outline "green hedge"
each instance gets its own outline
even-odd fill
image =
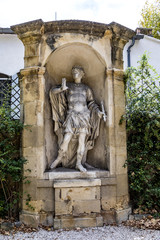
[[[5,104],[0,107],[0,217],[6,217],[4,216],[13,217],[17,217],[19,212],[21,195],[22,196],[21,185],[23,178],[22,172],[23,168],[23,164],[27,161],[20,156],[20,144],[21,132],[23,128],[23,124],[19,120],[15,120],[11,118],[11,111]]]
[[[159,212],[160,208],[160,89],[158,85],[160,77],[153,68],[148,63],[148,57],[145,53],[141,59],[137,68],[129,68],[126,73],[125,79],[126,85],[126,99],[127,103],[126,108],[126,115],[125,115],[127,126],[127,143],[128,157],[125,166],[128,166],[130,196],[133,208],[137,208],[151,213],[154,212]]]

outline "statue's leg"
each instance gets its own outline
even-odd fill
[[[57,167],[57,165],[61,163],[62,162],[62,158],[65,156],[68,149],[68,146],[73,134],[71,133],[65,133],[63,140],[63,141],[58,152],[58,156],[55,161],[51,164],[50,168],[53,169]]]
[[[79,143],[77,151],[77,158],[76,169],[81,170],[79,171],[84,172],[88,171],[82,166],[82,160],[85,150],[85,143],[86,133],[79,133]]]

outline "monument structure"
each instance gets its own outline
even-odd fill
[[[24,129],[22,140],[22,155],[29,161],[24,167],[24,174],[31,183],[23,184],[23,194],[22,211],[19,218],[25,223],[36,227],[40,224],[53,225],[55,229],[80,227],[101,226],[106,223],[120,222],[127,219],[130,211],[129,204],[127,169],[123,167],[127,157],[126,152],[126,134],[125,123],[118,124],[125,111],[125,101],[123,75],[123,46],[131,39],[135,32],[114,22],[108,24],[104,24],[85,21],[60,21],[44,22],[40,20],[19,24],[11,27],[25,45],[25,68],[20,71],[21,101],[21,115],[23,122],[29,127]]]

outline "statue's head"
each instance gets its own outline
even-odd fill
[[[80,78],[84,78],[85,74],[83,67],[79,66],[80,65],[76,65],[72,67],[72,73],[74,80],[78,74],[80,77]]]

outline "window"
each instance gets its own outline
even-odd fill
[[[15,119],[19,119],[20,117],[20,90],[18,82],[18,77],[16,73],[13,77],[0,73],[0,106],[1,106],[5,103],[11,110],[11,117]]]
[[[7,75],[0,73],[0,105],[1,107],[4,103],[5,101],[9,107],[11,104],[11,77]]]

